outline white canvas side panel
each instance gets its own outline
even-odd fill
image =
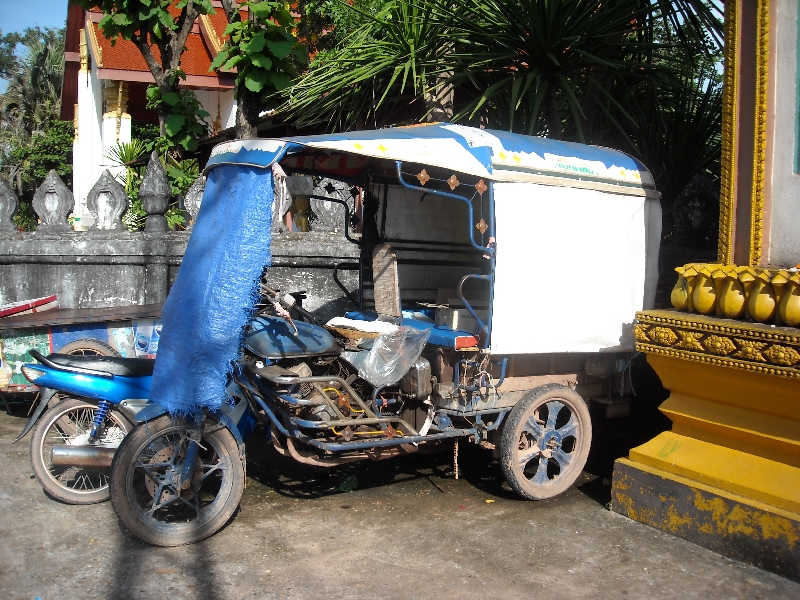
[[[645,284],[646,249],[645,198],[610,194],[599,191],[518,183],[494,185],[497,249],[491,345],[491,353],[502,354],[628,350],[633,349],[632,326],[636,311],[643,308]]]

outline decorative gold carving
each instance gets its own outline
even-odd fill
[[[475,187],[478,192],[481,196],[485,193],[488,188],[482,178],[475,185]]]
[[[105,104],[104,119],[114,119],[116,122],[116,141],[119,141],[119,137],[122,117],[128,117],[127,112],[128,92],[127,82],[121,81],[106,80],[106,84],[103,89],[103,93]]]
[[[649,342],[649,338],[647,336],[647,331],[649,328],[649,326],[639,323],[634,324],[634,335],[635,339],[639,342]]]
[[[209,41],[211,45],[215,55],[219,53],[223,46],[223,42],[218,36],[208,15],[201,15],[199,18],[199,24],[202,31]]]
[[[481,218],[481,220],[475,225],[476,229],[478,229],[481,234],[483,234],[487,231],[489,227],[487,223],[485,222],[483,218]]]
[[[709,314],[735,319],[751,319],[764,323],[772,322],[776,324],[794,327],[800,325],[800,270],[759,268],[717,264],[697,264],[693,263],[675,269],[679,276],[671,295],[671,301],[676,310]]]
[[[448,177],[447,182],[450,188],[453,192],[460,183],[455,174],[454,174],[449,178]]]
[[[758,342],[751,340],[738,340],[740,350],[732,356],[745,360],[762,362],[766,362],[766,360],[760,351],[769,344],[762,342]]]
[[[699,315],[689,315],[667,310],[637,312],[637,322],[634,327],[637,351],[668,356],[701,363],[740,369],[772,375],[800,379],[800,332],[789,328],[742,322]]]
[[[77,143],[79,140],[79,106],[76,102],[74,105],[74,114],[73,118],[74,136],[73,143]]]
[[[764,205],[766,150],[766,135],[768,80],[769,48],[769,0],[758,0],[757,5],[756,34],[756,89],[754,139],[753,187],[751,203],[750,266],[756,267],[760,264],[762,252],[763,219]]]
[[[689,331],[677,330],[675,331],[681,338],[679,342],[674,347],[690,350],[704,351],[704,347],[699,340],[703,337],[703,333]]]
[[[670,346],[676,343],[679,338],[672,329],[664,327],[655,327],[648,332],[647,337],[652,341],[661,345]]]
[[[88,72],[88,49],[87,44],[86,33],[85,29],[81,29],[79,35],[80,63],[80,72]]]
[[[790,366],[800,361],[800,353],[790,347],[777,345],[773,345],[763,353],[770,362],[781,365]]]
[[[416,176],[419,181],[421,186],[423,186],[431,179],[429,175],[425,169],[424,169]]]
[[[718,252],[718,260],[725,265],[732,264],[733,236],[733,223],[735,188],[735,167],[737,140],[736,135],[736,108],[738,101],[738,80],[737,49],[739,45],[739,36],[738,9],[741,5],[736,2],[726,2],[724,9],[725,44],[724,49],[724,71],[722,109],[721,171],[720,176],[720,206]]]
[[[85,28],[89,42],[91,43],[92,51],[96,61],[96,66],[100,69],[104,68],[102,48],[99,43],[93,23],[88,13]]]
[[[724,356],[730,354],[737,349],[735,344],[730,339],[726,337],[714,335],[710,335],[703,340],[702,345],[711,353]]]

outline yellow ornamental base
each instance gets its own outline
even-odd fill
[[[629,458],[616,461],[612,487],[612,507],[617,512],[725,554],[800,581],[800,352],[800,333],[795,329],[666,311],[647,311],[637,314],[637,349],[644,352],[671,395],[660,408],[673,422],[672,430],[631,451]]]

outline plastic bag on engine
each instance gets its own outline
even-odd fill
[[[376,387],[381,387],[393,384],[400,380],[412,366],[421,354],[430,335],[430,329],[421,330],[401,325],[396,331],[379,336],[375,341],[373,346],[359,371],[359,376],[369,382]]]

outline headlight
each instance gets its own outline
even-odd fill
[[[45,371],[25,365],[21,367],[21,371],[24,376],[31,382],[42,376],[46,375]]]

